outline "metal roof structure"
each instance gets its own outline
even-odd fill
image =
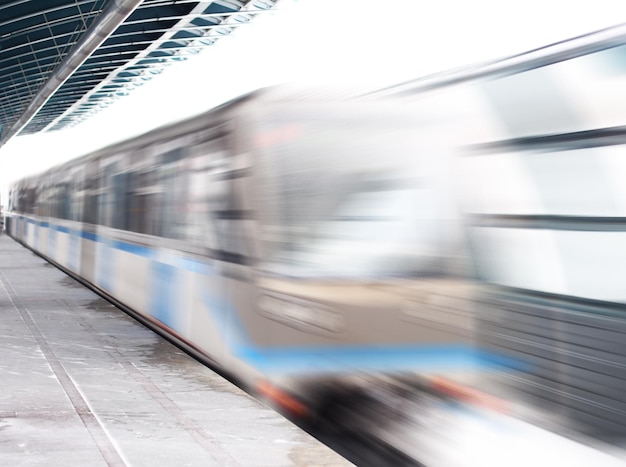
[[[159,73],[172,62],[183,60],[251,21],[258,14],[271,10],[279,0],[224,0],[202,1],[172,0],[0,0],[0,146],[13,136],[65,128],[81,122]]]

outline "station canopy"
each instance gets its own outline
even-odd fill
[[[65,128],[81,122],[163,70],[173,62],[183,60],[250,22],[257,16],[272,9],[279,0],[225,0],[203,1],[167,0],[0,0],[0,146],[16,134],[28,134]]]

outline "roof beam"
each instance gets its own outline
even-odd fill
[[[9,140],[20,132],[43,106],[53,94],[72,74],[119,26],[140,4],[143,0],[112,0],[81,38],[74,46],[33,98],[30,104],[22,115],[5,135],[0,135],[0,148]]]

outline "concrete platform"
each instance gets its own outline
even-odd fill
[[[167,342],[8,237],[0,237],[0,465],[61,466],[342,466],[351,464],[282,417]]]

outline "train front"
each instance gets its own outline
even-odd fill
[[[336,391],[339,387],[371,385],[371,377],[413,378],[416,374],[425,381],[440,381],[442,376],[463,375],[498,363],[498,357],[483,352],[473,345],[472,283],[464,243],[464,237],[447,174],[450,161],[447,142],[437,119],[393,103],[340,101],[330,104],[303,103],[277,104],[259,109],[249,137],[254,149],[254,185],[248,197],[258,220],[258,257],[249,302],[238,307],[255,311],[246,317],[247,341],[238,348],[237,355],[262,372],[269,385],[261,390],[278,399],[274,386],[285,388],[308,403],[315,403],[322,387]]]

